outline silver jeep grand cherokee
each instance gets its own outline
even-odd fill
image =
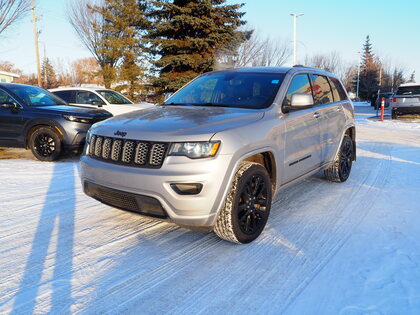
[[[320,70],[301,66],[290,68],[245,68],[207,73],[198,77],[177,92],[160,106],[118,116],[95,125],[91,128],[81,160],[81,179],[86,194],[106,204],[145,215],[167,220],[189,227],[204,227],[226,240],[239,243],[249,243],[260,235],[268,219],[272,198],[284,188],[323,169],[327,179],[337,182],[343,182],[348,178],[355,155],[355,128],[353,108],[344,89],[336,76]]]

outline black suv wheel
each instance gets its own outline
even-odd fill
[[[231,189],[226,199],[224,206],[219,215],[213,231],[220,237],[228,241],[239,243],[248,243],[253,241],[260,235],[266,224],[270,212],[272,196],[272,190],[271,181],[268,172],[262,165],[251,162],[242,162],[236,174]]]
[[[40,127],[35,130],[29,137],[29,146],[33,154],[38,160],[45,161],[53,161],[58,159],[61,153],[62,147],[62,142],[58,134],[50,127]]]

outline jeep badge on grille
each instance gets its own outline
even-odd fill
[[[117,130],[114,134],[115,136],[119,136],[124,137],[127,135],[127,132],[125,132]]]

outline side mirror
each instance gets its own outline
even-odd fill
[[[95,106],[102,107],[102,103],[101,102],[96,100],[92,100],[91,103],[91,104]]]
[[[314,104],[313,97],[311,94],[301,93],[293,93],[291,97],[291,104],[289,105],[283,105],[283,108],[286,113],[290,110],[295,110],[311,108]]]
[[[168,100],[173,94],[174,93],[169,92],[171,93],[165,93],[164,97],[164,101]]]

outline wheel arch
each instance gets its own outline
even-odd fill
[[[356,130],[355,126],[350,126],[352,127],[347,128],[344,134],[344,135],[348,135],[352,139],[353,145],[353,153],[354,151],[353,157],[353,161],[356,161]]]
[[[29,147],[29,140],[32,133],[37,129],[43,127],[47,127],[52,129],[57,132],[58,135],[63,144],[64,142],[64,136],[62,128],[60,128],[59,124],[52,120],[46,119],[44,120],[39,120],[33,121],[26,126],[24,134],[24,146],[27,150]]]
[[[277,167],[273,152],[269,151],[261,151],[263,152],[253,153],[253,154],[242,159],[241,161],[254,162],[259,164],[263,166],[267,171],[270,177],[272,184],[272,194],[274,195],[276,190],[277,180]]]

